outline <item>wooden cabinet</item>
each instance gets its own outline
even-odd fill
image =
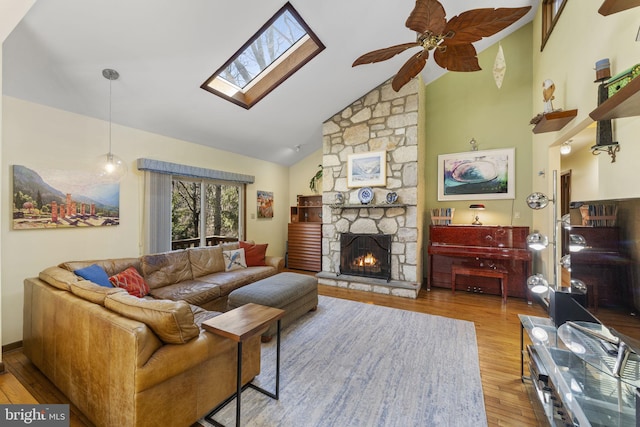
[[[319,272],[322,268],[321,264],[322,250],[322,222],[293,222],[288,224],[288,251],[287,264],[288,268]]]
[[[322,222],[322,195],[313,195],[309,196],[297,195],[297,205],[291,207],[291,222]]]

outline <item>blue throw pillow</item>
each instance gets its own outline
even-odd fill
[[[101,286],[108,287],[113,287],[105,270],[96,264],[89,265],[91,266],[80,269],[74,271],[75,274],[87,280],[89,280]]]

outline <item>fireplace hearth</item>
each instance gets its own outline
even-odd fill
[[[342,233],[340,240],[340,270],[337,274],[344,274],[365,277],[386,279],[388,283],[391,279],[391,235],[379,234],[364,234]]]

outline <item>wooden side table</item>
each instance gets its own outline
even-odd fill
[[[240,427],[241,413],[241,393],[246,387],[250,387],[274,399],[279,400],[280,352],[280,322],[286,311],[279,309],[251,303],[229,311],[206,321],[202,325],[206,331],[225,337],[237,342],[238,349],[237,360],[237,386],[236,393],[224,401],[206,416],[207,420],[217,426],[223,426],[213,419],[214,415],[235,398],[236,402],[236,426]],[[277,321],[276,381],[274,394],[250,382],[242,387],[242,354],[243,342],[252,337],[263,333],[273,321]]]

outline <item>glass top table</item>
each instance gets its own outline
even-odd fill
[[[576,331],[566,331],[564,327],[556,328],[552,319],[519,314],[522,329],[528,336],[548,374],[549,378],[566,408],[571,412],[574,425],[585,426],[636,426],[635,401],[635,388],[631,382],[617,378],[611,374],[613,370],[606,365],[612,361],[615,363],[616,356],[609,355],[605,349],[590,342],[577,335],[584,333]],[[575,350],[585,346],[584,357],[580,357]],[[627,371],[635,366],[631,357],[627,364]],[[596,355],[605,356],[606,362],[598,361]],[[564,334],[572,334],[570,339]]]
[[[576,321],[563,323],[558,329],[558,335],[564,344],[578,357],[595,368],[606,374],[617,378],[626,383],[635,387],[640,387],[640,356],[629,349],[618,352],[619,339],[611,333],[609,329],[603,325],[590,322]]]

